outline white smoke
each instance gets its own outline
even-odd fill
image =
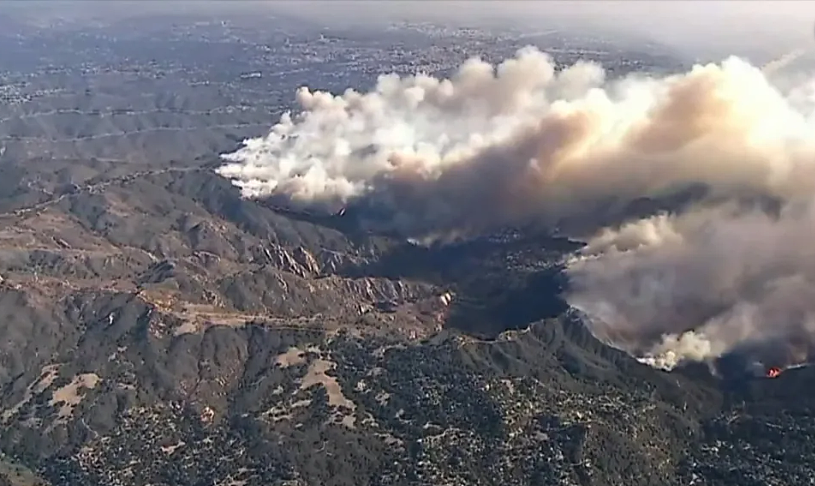
[[[802,49],[797,49],[782,56],[764,65],[761,71],[766,75],[771,75],[789,65],[806,53],[806,50]]]
[[[476,234],[520,222],[601,224],[598,210],[624,220],[631,204],[646,198],[670,197],[699,184],[707,189],[703,203],[688,205],[680,214],[658,215],[599,231],[568,270],[575,285],[569,301],[591,316],[595,334],[656,366],[669,368],[685,359],[705,360],[757,342],[815,335],[810,309],[815,312],[815,251],[810,250],[815,231],[811,200],[815,194],[815,91],[810,80],[782,89],[769,81],[763,70],[735,57],[718,64],[696,65],[689,72],[659,78],[638,74],[609,81],[600,65],[581,62],[559,72],[548,55],[529,47],[496,67],[476,59],[465,62],[452,78],[383,76],[370,94],[349,91],[340,96],[301,88],[296,95],[302,111],[284,115],[266,137],[246,141],[239,151],[227,155],[219,173],[232,180],[248,198],[276,197],[291,205],[332,208],[363,201],[390,215],[381,224],[411,237]],[[745,200],[769,200],[782,208],[779,215],[742,205]],[[791,345],[785,352],[801,354]]]
[[[811,201],[788,205],[775,215],[760,210],[721,207],[695,211],[675,216],[657,216],[625,225],[618,230],[607,230],[591,241],[584,251],[587,257],[573,262],[569,269],[573,286],[570,302],[587,313],[597,317],[593,325],[599,336],[635,354],[644,355],[649,363],[669,369],[684,360],[713,359],[737,348],[762,342],[789,343],[776,351],[778,360],[800,359],[798,351],[809,349],[815,341],[815,242],[815,207]]]

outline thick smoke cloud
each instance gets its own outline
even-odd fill
[[[465,63],[450,81],[420,75],[407,78],[381,77],[374,92],[363,94],[348,90],[342,97],[301,88],[296,95],[303,112],[284,115],[267,137],[247,141],[245,147],[224,157],[229,162],[218,171],[224,176],[233,179],[247,197],[283,196],[292,205],[338,208],[361,197],[395,213],[394,228],[409,235],[479,232],[498,226],[538,219],[548,222],[579,220],[610,204],[666,194],[703,182],[720,196],[755,191],[776,196],[811,190],[812,121],[793,108],[757,68],[733,57],[720,65],[695,66],[689,73],[658,79],[635,76],[606,83],[604,71],[595,64],[579,63],[557,74],[549,56],[529,47],[497,67],[474,59]]]
[[[581,257],[570,266],[569,271],[573,285],[570,302],[592,317],[595,333],[601,338],[644,358],[646,362],[665,368],[672,368],[681,361],[717,358],[729,352],[772,344],[758,356],[767,366],[784,365],[805,360],[815,341],[815,239],[815,207],[812,200],[786,206],[776,215],[754,208],[718,207],[672,216],[661,215],[627,224],[618,229],[606,230],[589,242]]]
[[[784,59],[763,70],[735,57],[718,64],[698,65],[685,73],[659,78],[638,74],[610,81],[600,66],[583,62],[559,71],[547,55],[528,47],[496,67],[475,59],[465,63],[451,79],[384,76],[371,93],[347,92],[340,97],[303,88],[296,93],[302,112],[285,115],[266,137],[250,140],[235,153],[225,155],[220,174],[233,180],[246,197],[279,199],[290,205],[334,211],[347,205],[364,204],[388,215],[376,224],[411,237],[442,238],[478,234],[509,225],[532,223],[558,226],[590,237],[586,250],[569,265],[573,286],[569,302],[589,314],[596,335],[654,365],[668,368],[685,359],[705,360],[770,341],[782,343],[760,359],[788,363],[803,360],[815,335],[815,298],[809,282],[815,279],[815,256],[810,243],[814,235],[815,143],[812,84],[800,83],[780,89],[768,79],[768,72],[790,61]],[[676,196],[703,186],[704,199],[698,197],[678,211],[625,222],[636,202]]]

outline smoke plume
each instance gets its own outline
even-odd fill
[[[588,243],[583,255],[568,268],[573,283],[571,303],[593,317],[595,333],[603,339],[644,358],[649,363],[665,368],[672,368],[681,361],[718,358],[730,352],[772,342],[772,349],[762,350],[762,359],[768,365],[784,365],[805,359],[815,341],[815,242],[815,207],[810,200],[785,206],[777,215],[754,208],[719,207],[670,216],[661,215],[626,224],[617,229],[604,231]]]
[[[807,52],[803,49],[797,49],[782,56],[764,65],[762,71],[767,75],[771,74],[787,66],[802,56]]]
[[[346,92],[339,96],[302,88],[296,93],[301,112],[284,115],[266,137],[246,141],[241,149],[226,156],[219,173],[240,187],[245,197],[278,199],[293,207],[332,210],[361,203],[387,216],[371,223],[413,238],[449,238],[481,234],[510,225],[533,223],[564,228],[587,238],[588,246],[569,266],[571,281],[570,303],[586,312],[596,335],[658,367],[670,368],[685,360],[708,360],[747,348],[759,359],[787,364],[809,358],[810,344],[815,343],[815,250],[809,250],[815,234],[815,133],[813,84],[805,83],[781,89],[769,80],[765,71],[735,57],[718,64],[698,65],[684,73],[659,78],[640,74],[610,80],[599,65],[582,62],[558,71],[549,55],[527,47],[496,67],[476,59],[465,62],[449,80],[419,74],[411,77],[382,76],[371,93]],[[632,220],[637,202],[668,200],[701,186],[705,190],[669,214],[651,214]],[[769,352],[761,344],[773,342]]]

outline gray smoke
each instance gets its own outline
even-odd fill
[[[772,342],[775,348],[769,358],[777,364],[786,365],[808,359],[808,351],[815,342],[815,232],[815,207],[811,200],[785,206],[776,216],[760,210],[724,206],[673,216],[661,215],[627,224],[615,230],[605,230],[594,238],[569,268],[573,286],[569,302],[593,317],[594,330],[599,337],[657,366],[670,369],[684,360],[714,359],[734,350]]]
[[[762,67],[762,71],[767,75],[770,75],[782,69],[801,57],[806,54],[806,50],[802,49],[797,49],[782,56],[766,64]]]
[[[810,278],[815,276],[815,259],[808,248],[813,225],[810,199],[815,195],[815,98],[810,80],[780,89],[760,69],[736,57],[717,64],[699,65],[685,73],[662,77],[639,75],[609,81],[600,65],[580,62],[558,73],[549,55],[527,47],[496,67],[475,59],[466,62],[452,78],[383,76],[370,94],[349,91],[339,96],[303,88],[296,93],[302,112],[285,115],[266,137],[246,141],[240,150],[224,156],[226,163],[217,171],[240,187],[245,197],[282,199],[292,206],[333,210],[362,201],[391,216],[382,225],[415,238],[444,238],[482,233],[508,225],[531,222],[565,225],[593,220],[598,210],[621,211],[640,199],[670,197],[698,185],[706,188],[704,203],[687,205],[679,214],[654,216],[595,232],[584,252],[569,267],[574,286],[569,301],[590,315],[595,334],[657,366],[670,367],[685,359],[706,360],[759,341],[787,342],[815,336],[810,319]],[[738,203],[747,200],[771,200],[781,208],[778,214]],[[805,352],[791,345],[781,346],[794,362]]]

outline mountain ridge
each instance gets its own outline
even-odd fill
[[[234,150],[242,139],[263,135],[272,119],[285,112],[296,87],[304,82],[335,91],[369,85],[383,72],[446,72],[474,53],[497,59],[534,40],[551,47],[561,65],[595,55],[617,73],[645,66],[666,71],[679,61],[602,42],[603,49],[580,50],[566,32],[524,39],[478,31],[451,37],[438,30],[429,42],[423,31],[340,32],[321,43],[322,30],[254,18],[189,22],[157,16],[148,21],[104,23],[89,29],[34,29],[0,17],[4,48],[0,113],[0,448],[0,485],[282,485],[545,484],[601,486],[804,484],[813,476],[813,399],[807,391],[812,369],[789,369],[776,378],[720,379],[703,366],[686,366],[666,374],[598,341],[561,296],[568,285],[562,262],[582,244],[529,227],[469,241],[420,246],[364,226],[370,208],[348,207],[342,215],[303,214],[242,197],[237,187],[213,171],[222,163],[216,154]],[[637,210],[653,211],[653,201],[637,201]]]

